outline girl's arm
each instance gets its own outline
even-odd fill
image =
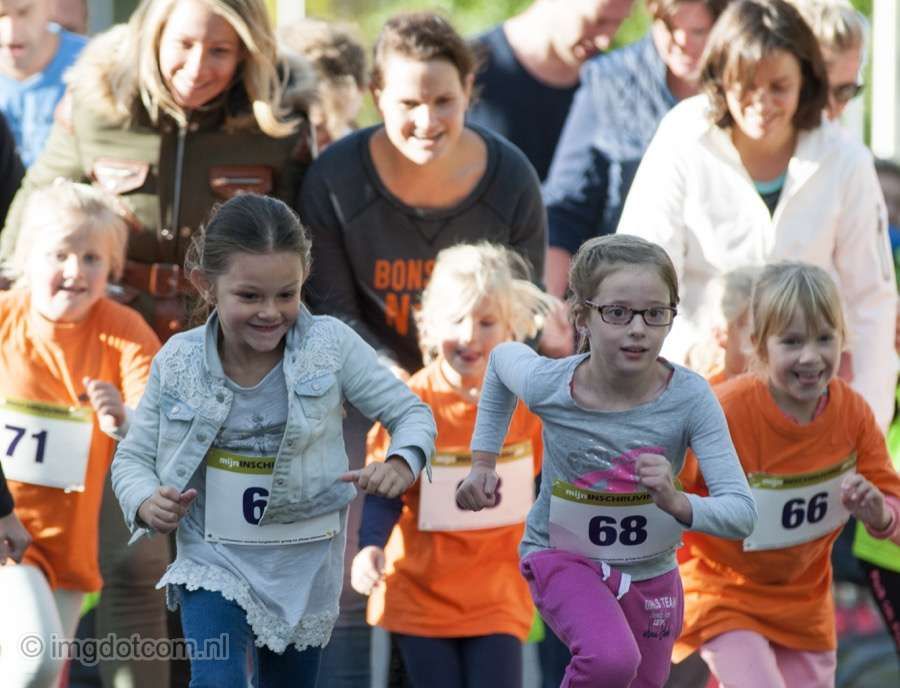
[[[519,398],[528,403],[527,394],[528,373],[539,356],[526,345],[516,342],[508,342],[497,346],[491,353],[483,382],[471,444],[472,454],[472,469],[457,491],[457,504],[462,508],[476,511],[494,505],[498,479],[495,466]]]
[[[893,415],[897,362],[894,346],[897,295],[885,204],[868,150],[861,150],[841,178],[843,189],[841,212],[835,221],[837,227],[834,260],[844,302],[853,306],[846,309],[854,375],[852,385],[869,403],[882,430],[886,431]]]
[[[527,345],[517,342],[509,342],[498,345],[491,353],[483,382],[476,420],[471,443],[472,453],[478,452],[498,455],[502,447],[511,419],[519,398],[530,406],[527,384],[532,366],[539,360],[539,356]]]
[[[123,510],[128,527],[134,533],[131,542],[148,533],[146,525],[137,521],[138,510],[143,502],[156,494],[161,485],[156,469],[156,457],[158,448],[160,416],[160,377],[158,359],[154,359],[146,388],[132,419],[128,434],[118,446],[112,466],[111,476],[113,489]]]
[[[749,536],[755,526],[757,518],[756,506],[748,485],[747,480],[734,448],[723,411],[709,387],[704,384],[705,389],[698,387],[697,402],[692,407],[688,421],[688,436],[690,447],[696,455],[702,475],[711,496],[703,497],[696,494],[686,494],[692,509],[692,529],[725,538],[738,539]]]
[[[115,383],[96,379],[84,378],[83,383],[90,402],[98,417],[100,428],[114,439],[120,442],[126,435],[135,409],[140,401],[149,377],[153,358],[160,349],[159,339],[155,333],[137,312],[129,311],[130,319],[126,322],[128,333],[127,339],[123,337],[111,338],[109,345],[119,349],[119,376]]]
[[[900,545],[900,477],[894,468],[883,436],[868,404],[862,398],[856,397],[861,416],[857,438],[857,473],[849,475],[841,482],[842,503],[866,528],[875,539],[890,539]]]
[[[434,451],[436,428],[430,409],[402,382],[385,366],[381,364],[374,349],[362,340],[359,335],[348,327],[338,324],[342,329],[343,362],[340,377],[344,396],[368,418],[379,421],[390,434],[391,441],[386,453],[385,465],[397,460],[405,461],[414,479],[430,459]]]

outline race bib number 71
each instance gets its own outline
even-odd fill
[[[38,402],[0,398],[0,457],[5,475],[9,479],[36,485],[59,488],[69,491],[83,491],[91,443],[93,426],[91,409]]]

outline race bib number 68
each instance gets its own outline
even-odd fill
[[[578,553],[590,558],[605,561],[611,564],[631,563],[652,558],[674,549],[680,542],[683,528],[672,516],[658,508],[647,493],[614,493],[589,490],[561,481],[555,481],[552,491],[550,514],[550,543],[552,547]]]

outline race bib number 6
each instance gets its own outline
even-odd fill
[[[91,409],[11,399],[0,399],[0,457],[6,477],[12,480],[71,491],[83,491],[93,429]]]
[[[552,547],[578,553],[590,558],[613,564],[631,563],[652,558],[672,550],[680,544],[683,527],[672,516],[657,507],[648,493],[614,493],[589,490],[561,481],[555,481],[552,491],[550,514],[550,543]]]
[[[336,511],[293,523],[258,525],[267,506],[272,484],[275,458],[242,455],[214,448],[207,454],[206,467],[205,538],[207,542],[247,545],[278,545],[297,544],[331,538],[340,531],[340,513]]]
[[[780,549],[812,541],[828,534],[841,527],[849,519],[849,513],[841,501],[841,483],[846,475],[854,472],[856,465],[855,453],[843,461],[824,470],[810,473],[791,475],[774,475],[762,473],[753,473],[747,476],[757,506],[758,520],[753,533],[743,541],[743,550],[750,551]]]

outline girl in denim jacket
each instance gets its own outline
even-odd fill
[[[173,337],[154,360],[150,379],[128,435],[118,449],[113,467],[113,485],[135,539],[146,533],[177,531],[177,556],[157,586],[166,586],[169,607],[179,606],[191,661],[192,686],[246,686],[251,672],[260,688],[315,685],[321,649],[328,641],[337,616],[343,566],[346,508],[356,493],[352,483],[371,493],[394,498],[409,487],[432,453],[435,429],[430,410],[377,361],[375,352],[348,327],[332,317],[310,315],[299,296],[310,269],[310,243],[296,215],[279,200],[249,194],[236,197],[217,208],[187,256],[191,280],[214,310],[205,325]],[[344,399],[388,427],[393,439],[387,462],[349,473],[341,432]]]

